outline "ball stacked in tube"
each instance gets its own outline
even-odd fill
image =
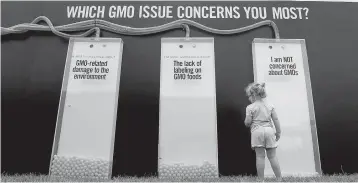
[[[189,179],[196,178],[217,178],[218,176],[218,167],[213,164],[208,163],[210,162],[205,161],[202,166],[194,165],[188,165],[180,164],[178,163],[173,165],[169,165],[163,164],[159,165],[159,171],[158,169],[159,177],[162,178],[169,178],[167,179],[174,178],[182,179],[185,178],[191,178]]]
[[[52,162],[51,167],[51,175],[54,176],[68,177],[89,178],[94,178],[105,179],[109,177],[109,171],[110,173],[109,166],[109,161],[101,159],[95,158],[83,158],[77,157],[59,156],[55,155]]]

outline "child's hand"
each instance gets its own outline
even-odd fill
[[[281,133],[275,133],[276,137],[276,141],[278,141],[280,139]]]

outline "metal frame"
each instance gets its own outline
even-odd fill
[[[310,123],[311,133],[312,137],[313,149],[315,165],[316,172],[320,175],[322,175],[321,163],[320,156],[318,139],[316,123],[314,105],[312,92],[310,75],[308,59],[306,47],[306,43],[304,39],[271,39],[255,38],[252,44],[253,62],[254,78],[255,82],[257,80],[256,65],[255,47],[254,43],[281,43],[300,44],[301,46],[303,62],[303,66],[306,86],[307,90],[308,107],[309,109]]]
[[[172,37],[174,38],[165,37],[167,38],[161,38],[161,58],[160,63],[161,63],[163,59],[162,55],[163,51],[163,43],[174,42],[172,41],[177,41],[178,43],[183,42],[183,43],[188,42],[194,41],[199,42],[208,42],[212,43],[212,50],[214,51],[213,58],[213,63],[214,77],[213,79],[215,83],[214,82],[215,89],[214,87],[215,105],[215,121],[216,149],[216,154],[217,174],[219,178],[220,176],[219,170],[218,153],[218,136],[217,117],[217,110],[216,91],[216,79],[215,60],[215,49],[214,38],[212,37],[198,37],[182,38],[178,38]],[[161,106],[161,102],[159,102],[159,121],[158,140],[158,167],[159,169],[160,161],[160,131],[161,121],[160,116]],[[160,85],[162,82],[162,76],[160,73]],[[159,69],[162,70],[162,64]]]
[[[109,179],[112,175],[113,156],[115,137],[116,126],[117,118],[117,114],[119,95],[120,80],[121,72],[123,49],[123,40],[120,38],[70,38],[69,43],[68,50],[66,58],[64,73],[59,104],[57,118],[54,138],[53,143],[52,152],[50,162],[49,171],[49,175],[51,175],[51,171],[52,163],[54,155],[56,155],[58,151],[58,147],[60,139],[60,134],[61,132],[63,115],[65,103],[67,91],[67,87],[69,78],[70,68],[72,60],[73,48],[75,42],[86,42],[90,43],[107,42],[119,42],[121,45],[120,50],[118,50],[120,53],[118,60],[118,65],[119,63],[117,74],[119,71],[119,75],[117,75],[116,92],[116,96],[117,100],[115,102],[115,110],[112,132],[111,147],[109,157]]]

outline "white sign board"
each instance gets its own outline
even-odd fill
[[[304,40],[284,40],[262,39],[255,39],[253,42],[254,77],[256,82],[266,82],[267,99],[266,100],[274,106],[278,115],[280,121],[282,133],[278,148],[277,153],[283,176],[288,175],[312,175],[321,174],[320,160],[313,102],[310,79],[309,69],[306,48]],[[265,175],[274,175],[268,160],[266,159],[266,166]]]
[[[117,118],[117,107],[119,91],[123,43],[121,39],[117,38],[74,38],[70,40],[65,68],[57,121],[52,153],[50,169],[50,174],[60,176],[111,177],[116,122]]]
[[[162,38],[161,49],[160,97],[159,147],[159,177],[174,176],[203,176],[218,177],[218,172],[217,128],[216,103],[215,68],[214,42],[214,38]]]

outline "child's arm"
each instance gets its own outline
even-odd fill
[[[246,115],[244,123],[245,123],[245,126],[250,127],[250,126],[252,122],[252,117],[251,112],[247,106],[246,111]]]
[[[274,108],[273,110],[272,108],[271,117],[274,123],[276,131],[276,140],[278,141],[280,138],[281,132],[280,123],[276,112]]]

